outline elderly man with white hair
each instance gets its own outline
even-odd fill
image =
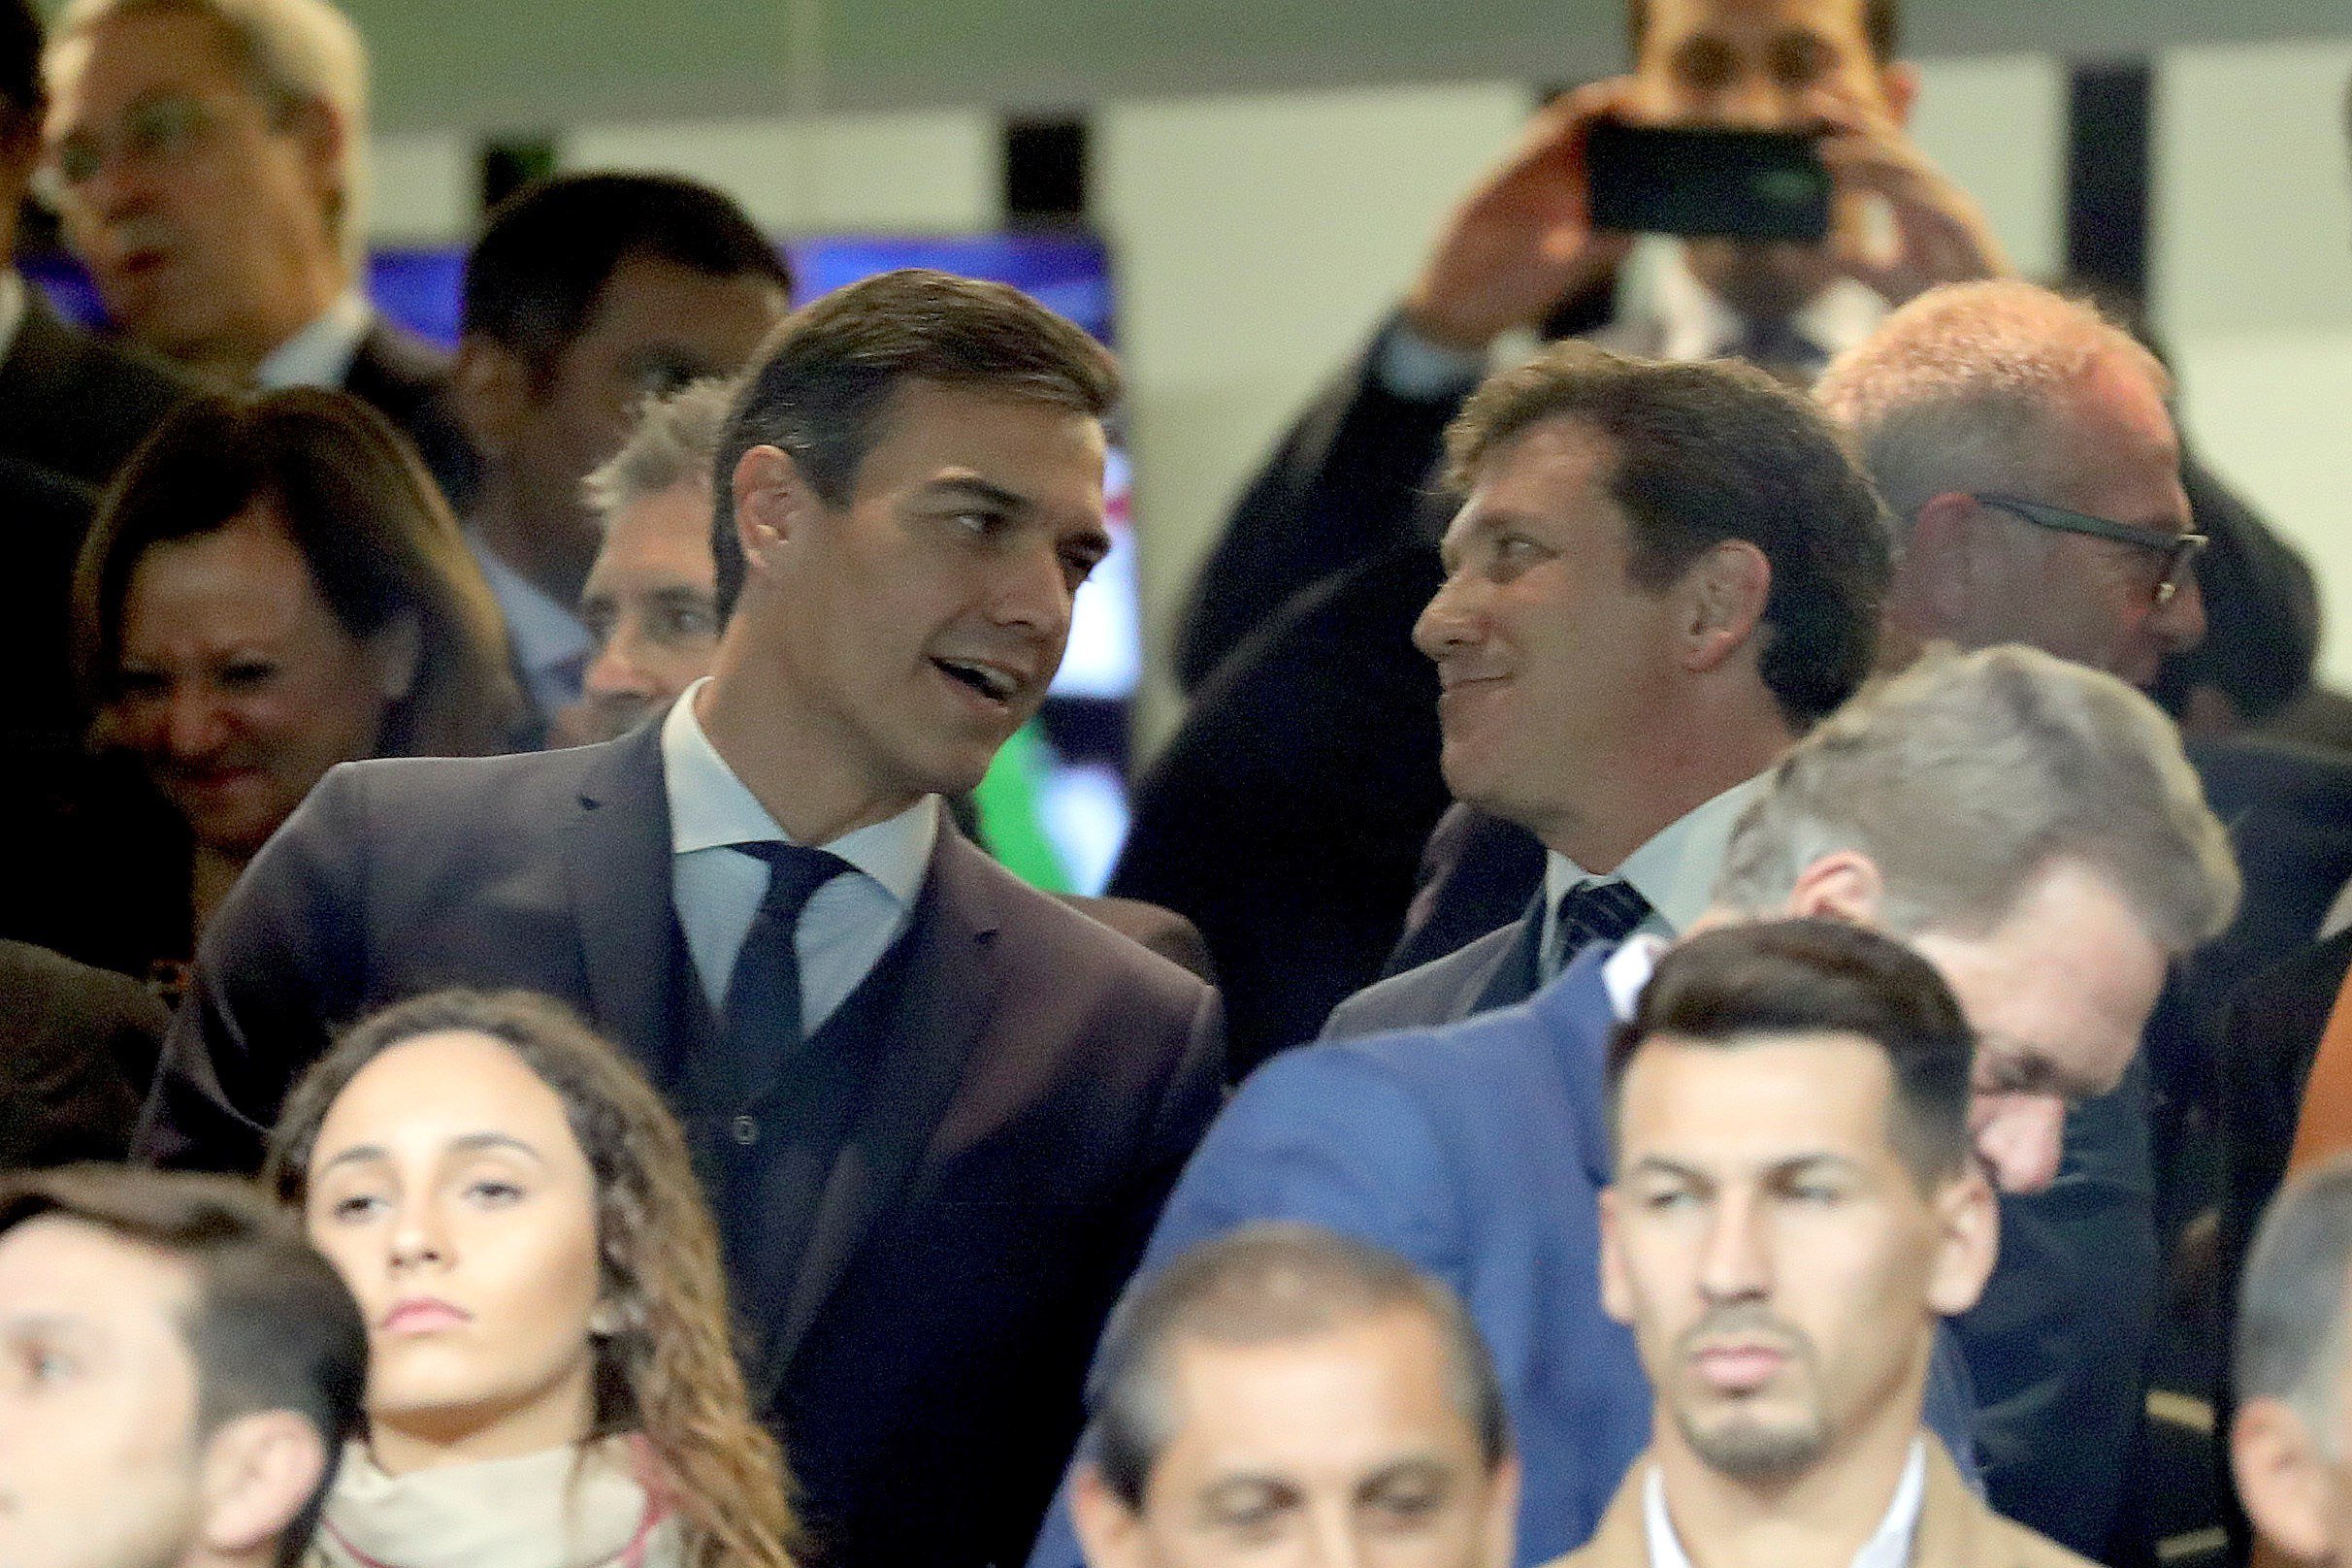
[[[435,349],[378,316],[361,290],[368,135],[368,61],[352,22],[326,0],[73,0],[57,17],[44,61],[49,95],[45,174],[71,249],[89,271],[111,317],[131,340],[199,373],[235,385],[341,387],[375,404],[409,435],[455,504],[472,491],[473,454],[446,403],[447,365]]]

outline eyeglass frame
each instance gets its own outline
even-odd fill
[[[2192,574],[2195,562],[2210,544],[2210,536],[2194,532],[2172,534],[2140,525],[2129,524],[1998,493],[1968,492],[1969,499],[1984,507],[2004,511],[2038,528],[2108,539],[2164,555],[2164,572],[2153,589],[2153,603],[2160,607],[2174,602],[2184,578]]]

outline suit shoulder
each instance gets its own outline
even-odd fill
[[[1460,1015],[1478,985],[1519,934],[1516,921],[1447,955],[1377,982],[1338,1004],[1325,1027],[1325,1038],[1346,1039],[1383,1030],[1435,1026]]]
[[[1105,924],[1029,885],[966,841],[947,846],[961,886],[986,902],[1004,941],[1006,957],[1016,964],[1054,970],[1058,986],[1079,983],[1135,989],[1164,1003],[1193,1010],[1210,988],[1197,974]]]
[[[25,1019],[57,1020],[68,1017],[86,1021],[102,1015],[144,1026],[159,1036],[168,1017],[160,1001],[129,976],[86,965],[49,950],[9,939],[0,943],[0,1017],[14,1007],[22,1007]]]
[[[2022,1524],[1988,1510],[1989,1533],[1998,1550],[1982,1554],[1983,1560],[1996,1560],[2006,1568],[2097,1568],[2094,1563]]]

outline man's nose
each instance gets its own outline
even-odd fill
[[[1036,547],[1020,551],[999,561],[990,605],[990,619],[997,625],[1029,629],[1047,640],[1066,636],[1073,610],[1074,595],[1062,558],[1051,541],[1041,540]]]
[[[231,726],[223,704],[210,692],[184,687],[174,691],[166,702],[161,738],[166,755],[178,761],[203,757],[221,746]]]
[[[1727,1193],[1715,1203],[1705,1238],[1700,1276],[1702,1290],[1713,1302],[1750,1299],[1769,1294],[1772,1281],[1770,1248],[1763,1233],[1766,1219],[1761,1202],[1750,1194]]]
[[[593,698],[646,698],[655,695],[653,679],[641,667],[640,655],[643,639],[633,620],[624,619],[604,642],[583,672],[583,691]]]
[[[2026,1195],[2045,1190],[2054,1181],[2062,1160],[2066,1104],[2055,1095],[2004,1095],[1990,1113],[1980,1119],[1975,1134],[1976,1149],[2002,1192]]]
[[[1412,637],[1419,650],[1434,661],[1476,641],[1480,620],[1475,589],[1459,575],[1448,578],[1424,608],[1413,627]]]

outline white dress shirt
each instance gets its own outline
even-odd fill
[[[375,323],[375,311],[364,296],[354,288],[337,297],[320,315],[276,347],[254,371],[254,384],[265,391],[297,386],[338,388],[343,385],[360,343]]]
[[[1912,1542],[1923,1507],[1926,1462],[1924,1440],[1916,1437],[1887,1512],[1878,1528],[1851,1559],[1851,1568],[1905,1568],[1910,1559]],[[1650,1568],[1691,1568],[1690,1560],[1678,1538],[1665,1501],[1662,1472],[1652,1461],[1645,1483],[1644,1503]]]
[[[1678,937],[1709,905],[1733,830],[1742,814],[1766,785],[1764,775],[1758,775],[1722,792],[1667,826],[1636,849],[1609,877],[1595,876],[1556,850],[1548,852],[1545,887],[1545,925],[1541,950],[1548,964],[1553,949],[1560,899],[1568,893],[1590,882],[1614,879],[1629,883],[1649,903],[1651,911],[1635,930],[1636,933]]]
[[[500,558],[474,531],[468,529],[464,538],[496,601],[532,704],[543,716],[581,700],[584,672],[595,652],[594,637],[577,616]]]
[[[749,841],[793,842],[709,742],[692,706],[707,676],[681,695],[664,721],[660,738],[670,820],[674,906],[702,989],[714,1011],[723,1007],[729,978],[768,883],[766,862],[725,846]],[[905,811],[821,846],[853,867],[821,886],[806,903],[796,932],[804,1033],[812,1035],[860,985],[909,922],[938,833],[936,796],[927,796]]]
[[[1695,361],[1737,353],[1750,336],[1750,323],[1704,285],[1690,271],[1681,246],[1672,246],[1660,260],[1655,276],[1654,308],[1663,330],[1659,357],[1671,361]],[[1787,319],[1788,330],[1817,350],[1825,361],[1866,339],[1888,314],[1888,305],[1877,291],[1851,278],[1840,278],[1828,285]]]

